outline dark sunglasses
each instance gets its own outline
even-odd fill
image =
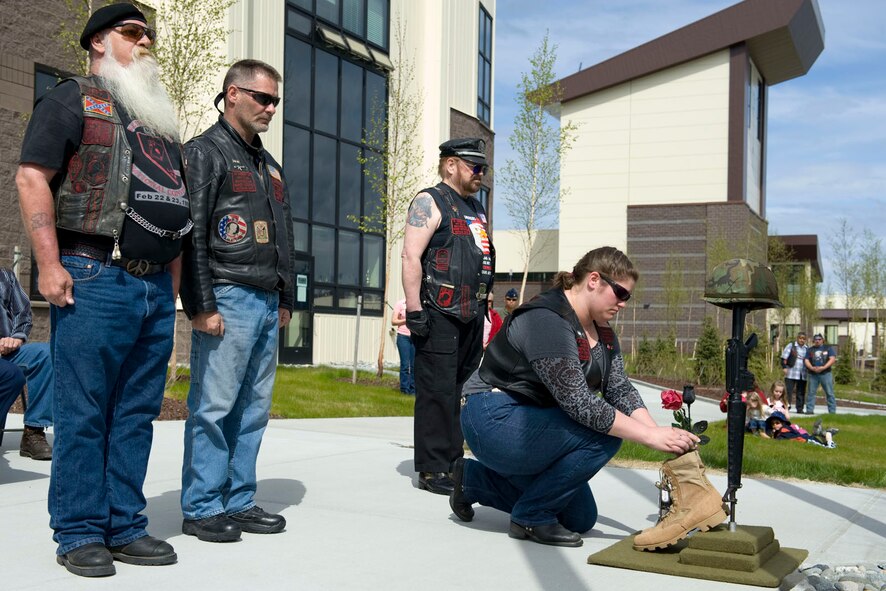
[[[508,301],[517,301],[518,298],[514,298],[506,297],[505,299]]]
[[[614,294],[619,301],[623,302],[627,302],[632,296],[631,292],[605,275],[598,273],[601,279],[603,279],[612,289]]]
[[[146,36],[152,44],[155,41],[157,34],[155,29],[134,23],[115,24],[111,28],[116,29],[126,39],[135,43],[141,40],[142,36]]]
[[[488,165],[476,164],[466,160],[462,159],[460,160],[465,163],[474,175],[486,174],[488,170]]]
[[[249,93],[256,102],[261,106],[266,107],[269,105],[278,106],[282,98],[280,97],[242,87],[236,86],[235,87],[242,91]]]

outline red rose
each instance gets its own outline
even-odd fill
[[[675,411],[681,409],[683,404],[682,396],[674,390],[666,390],[661,392],[662,407],[665,409]]]

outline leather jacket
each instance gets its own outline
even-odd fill
[[[294,302],[294,243],[288,193],[281,167],[263,148],[257,135],[254,145],[248,145],[234,128],[221,115],[217,123],[185,145],[186,175],[190,195],[191,215],[194,222],[191,243],[184,249],[181,294],[184,309],[188,316],[217,310],[213,285],[229,283],[240,284],[280,293],[280,307],[292,311]]]
[[[128,201],[133,159],[131,148],[127,140],[125,130],[111,94],[102,85],[99,77],[91,76],[87,78],[77,76],[70,78],[79,85],[82,100],[84,125],[81,144],[68,163],[63,179],[55,195],[56,227],[82,233],[119,238],[122,232]]]
[[[561,289],[553,289],[539,295],[510,314],[500,332],[490,343],[485,352],[479,370],[480,377],[491,386],[522,395],[538,406],[549,407],[558,405],[555,398],[534,371],[524,355],[513,346],[507,337],[507,331],[512,320],[529,309],[543,308],[553,311],[569,322],[572,326],[578,348],[579,361],[591,391],[598,390],[598,385],[591,380],[591,376],[600,376],[599,390],[605,395],[611,369],[612,358],[620,351],[617,337],[608,324],[595,324],[603,353],[603,361],[599,374],[594,370],[594,360],[588,339],[582,326]]]

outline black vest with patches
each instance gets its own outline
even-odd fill
[[[587,336],[562,289],[552,289],[537,296],[511,313],[502,328],[486,349],[479,371],[480,378],[491,386],[524,396],[533,403],[543,407],[557,406],[556,400],[532,368],[529,361],[512,345],[507,337],[508,330],[513,319],[528,310],[540,308],[551,310],[569,322],[572,327],[578,349],[579,361],[589,386],[594,391],[598,386],[591,382],[591,377],[598,375],[594,370],[594,361]],[[620,351],[618,338],[608,325],[595,324],[604,358],[601,369],[600,391],[605,394],[611,369],[612,357]]]
[[[485,313],[487,294],[493,282],[495,251],[488,234],[488,226],[484,209],[477,199],[471,196],[463,198],[442,181],[437,186],[420,191],[432,196],[441,215],[441,221],[421,259],[423,273],[421,291],[422,307],[428,306],[466,322],[475,318],[481,310]],[[487,247],[488,255],[477,243]]]

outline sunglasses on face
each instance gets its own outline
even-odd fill
[[[463,159],[461,161],[467,165],[468,169],[472,171],[473,175],[486,174],[488,170],[488,165],[476,164]]]
[[[612,289],[614,294],[619,301],[623,302],[627,302],[631,298],[632,294],[628,290],[605,275],[599,274],[600,278],[608,284]]]
[[[134,23],[127,23],[114,25],[111,28],[115,29],[126,39],[135,43],[139,42],[143,36],[146,36],[153,45],[157,35],[156,30],[145,26]]]
[[[261,106],[266,107],[269,105],[278,106],[281,100],[280,96],[276,96],[242,87],[236,86],[234,87],[251,95],[253,99]]]

